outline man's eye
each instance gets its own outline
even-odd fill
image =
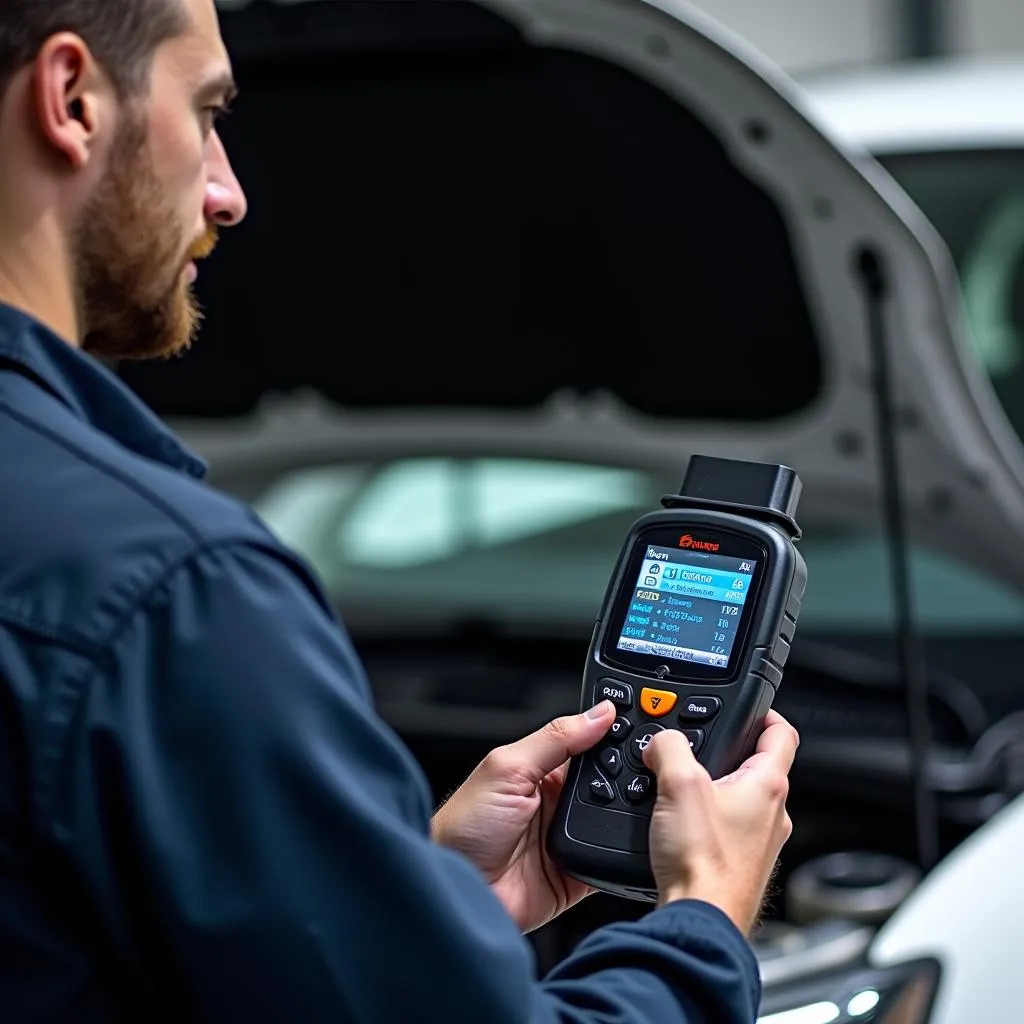
[[[217,122],[230,113],[230,107],[225,103],[204,107],[203,112],[204,120],[209,129],[213,128]]]

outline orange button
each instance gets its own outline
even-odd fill
[[[674,692],[643,687],[640,698],[640,706],[648,714],[655,717],[659,717],[668,714],[674,707],[678,698]]]

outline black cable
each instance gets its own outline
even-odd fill
[[[904,689],[902,669],[884,658],[810,639],[804,635],[790,657],[787,670],[802,669],[832,678],[841,684],[878,691]],[[931,699],[941,702],[952,714],[963,731],[968,744],[975,744],[990,726],[991,718],[983,702],[969,685],[957,676],[929,667],[928,676],[928,691]]]
[[[902,46],[904,56],[910,59],[928,59],[950,53],[950,0],[901,0],[895,10],[901,24]]]
[[[867,303],[870,354],[872,362],[880,472],[889,550],[898,652],[905,685],[910,746],[914,812],[919,864],[926,872],[938,860],[939,832],[935,795],[927,784],[926,766],[931,736],[925,659],[922,641],[915,627],[907,538],[899,471],[894,403],[885,314],[887,283],[881,258],[874,250],[865,247],[858,255],[857,268],[863,282]]]

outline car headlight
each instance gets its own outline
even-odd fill
[[[933,959],[921,959],[887,968],[874,968],[863,964],[766,990],[757,1024],[928,1024],[941,974],[939,963]]]

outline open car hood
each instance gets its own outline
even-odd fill
[[[829,138],[804,108],[798,87],[748,46],[687,5],[666,0],[507,0],[382,3],[317,1],[222,8],[222,22],[243,95],[222,133],[250,199],[250,215],[203,268],[199,285],[207,321],[196,351],[168,366],[124,369],[125,378],[211,460],[296,443],[296,423],[271,417],[208,429],[195,418],[230,413],[246,417],[273,388],[317,387],[336,405],[305,423],[309,439],[350,455],[427,451],[537,454],[683,468],[691,452],[789,464],[805,481],[802,514],[851,526],[878,527],[882,509],[868,294],[860,269],[865,249],[877,258],[886,283],[881,316],[895,391],[901,477],[912,537],[1024,587],[1024,463],[1021,446],[970,351],[952,262],[937,235],[877,163]]]

